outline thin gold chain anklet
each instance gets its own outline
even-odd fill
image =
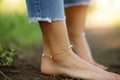
[[[42,54],[42,57],[46,57],[44,56],[51,58],[49,59],[53,59],[53,57],[54,57],[65,52],[67,49],[59,52],[56,52],[58,53],[52,56],[45,53]],[[67,48],[69,49],[74,46],[72,45],[71,45]]]

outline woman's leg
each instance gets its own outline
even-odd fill
[[[83,6],[78,6],[70,7],[66,8],[67,25],[69,36],[71,44],[75,47],[73,47],[73,52],[74,50],[76,54],[81,58],[89,62],[90,63],[95,65],[103,69],[107,69],[107,67],[104,67],[104,66],[97,63],[96,63],[92,57],[90,49],[86,39],[86,36],[84,35],[85,29],[85,24],[87,12],[88,7],[87,5],[85,6],[81,5]]]
[[[43,50],[44,55],[42,55],[41,70],[42,73],[51,75],[56,74],[62,74],[67,75],[73,78],[78,78],[91,80],[117,80],[117,79],[119,80],[120,78],[117,74],[107,72],[99,68],[94,66],[83,60],[74,54],[74,53],[71,49],[69,45],[70,45],[69,39],[68,36],[66,27],[66,23],[65,20],[62,19],[64,18],[63,15],[64,10],[63,7],[63,0],[27,0],[28,9],[30,20],[31,21],[39,21],[43,36],[43,38],[44,42],[43,47],[44,45]],[[51,23],[48,23],[49,22]]]
[[[46,55],[43,55],[42,60],[41,67],[41,71],[42,73],[51,75],[56,74],[62,74],[67,75],[73,78],[78,78],[90,80],[111,80],[111,79],[115,80],[120,79],[120,77],[118,75],[111,73],[105,71],[90,64],[80,58],[74,54],[74,52],[70,49],[72,48],[67,48],[71,45],[70,44],[67,33],[66,25],[65,21],[55,21],[51,23],[43,22],[39,22],[41,26],[41,28],[43,35],[43,42],[44,40],[43,49],[43,53]],[[65,52],[60,53],[57,55],[55,54],[58,54],[58,52],[60,52],[63,51]],[[52,59],[50,56],[52,56],[54,57]],[[49,56],[47,55],[51,55]]]

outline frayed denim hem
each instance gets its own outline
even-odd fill
[[[52,21],[65,20],[67,18],[63,18],[53,19],[46,17],[47,18],[37,17],[33,17],[35,18],[30,18],[29,21],[29,23],[35,23],[33,22],[44,21],[50,23],[52,23]]]
[[[92,6],[94,4],[91,2],[82,2],[78,3],[66,4],[63,6],[66,8],[74,6],[78,6],[83,5],[84,6],[85,5]]]

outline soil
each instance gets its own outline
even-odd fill
[[[39,46],[37,45],[32,46],[28,47],[19,47],[17,52],[18,54],[15,58],[13,66],[9,67],[0,67],[0,80],[74,80],[69,78],[68,78],[65,76],[51,76],[45,75],[40,73],[40,58],[42,51],[42,47],[40,43]],[[109,67],[110,71],[120,74],[120,29],[118,28],[111,28],[107,29],[87,29],[86,31],[87,35],[86,35],[92,51],[94,59],[98,62],[105,65]]]

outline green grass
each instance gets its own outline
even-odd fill
[[[31,24],[28,22],[28,18],[27,15],[15,14],[6,15],[4,14],[0,14],[0,66],[11,66],[14,61],[13,58],[15,54],[14,52],[17,47],[19,48],[19,46],[27,46],[27,47],[38,44],[39,42],[40,44],[42,40],[42,36],[41,31],[38,24],[37,23]]]
[[[18,43],[22,45],[32,45],[39,42],[40,44],[42,36],[41,33],[39,26],[36,22],[36,24],[32,24],[28,23],[28,17],[25,15],[15,14],[11,14],[13,15],[0,15],[0,42],[7,42],[12,41],[12,40],[17,42]]]

